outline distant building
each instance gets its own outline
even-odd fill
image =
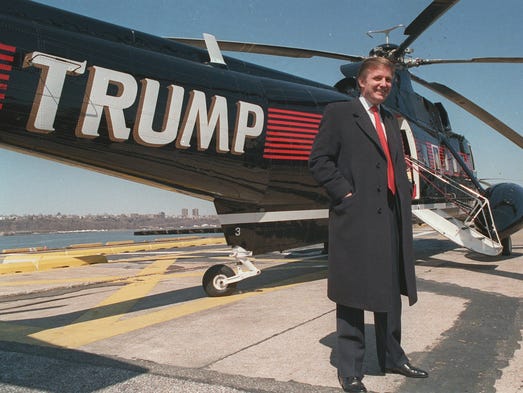
[[[189,210],[187,208],[183,208],[182,211],[181,215],[183,219],[184,218],[187,218],[189,214]]]
[[[199,209],[197,208],[193,208],[192,210],[192,214],[193,218],[198,218],[199,216]]]

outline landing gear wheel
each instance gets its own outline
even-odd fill
[[[224,283],[224,279],[234,276],[235,272],[229,267],[225,265],[214,265],[209,268],[205,273],[202,280],[202,284],[204,289],[208,296],[213,297],[217,297],[230,295],[234,291],[236,287],[236,282],[228,285]]]
[[[501,240],[502,250],[501,254],[504,256],[510,256],[512,253],[512,243],[510,235],[509,237],[502,239]]]

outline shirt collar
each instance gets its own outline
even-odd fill
[[[361,96],[360,95],[359,99],[362,104],[367,112],[370,112],[370,108],[374,105],[368,101],[365,97]],[[375,105],[378,109],[378,113],[380,110],[380,105]]]

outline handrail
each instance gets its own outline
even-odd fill
[[[445,194],[444,197],[457,206],[460,210],[465,212],[467,217],[463,222],[467,227],[472,228],[475,226],[474,221],[479,220],[485,223],[484,228],[488,237],[492,240],[501,243],[495,224],[489,201],[485,196],[470,188],[443,174],[439,173],[422,162],[411,157],[406,156],[405,158],[407,165],[417,172],[430,183],[433,184],[435,189],[443,193],[424,173],[428,173],[445,184],[463,193],[474,201],[473,207],[463,203],[456,197],[451,197]]]

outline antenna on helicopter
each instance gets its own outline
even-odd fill
[[[372,34],[377,34],[375,33],[381,34],[385,34],[386,40],[386,44],[389,44],[389,38],[390,32],[396,29],[404,26],[403,24],[399,24],[390,28],[381,30],[377,30],[369,31],[366,33],[369,37],[374,38]]]

